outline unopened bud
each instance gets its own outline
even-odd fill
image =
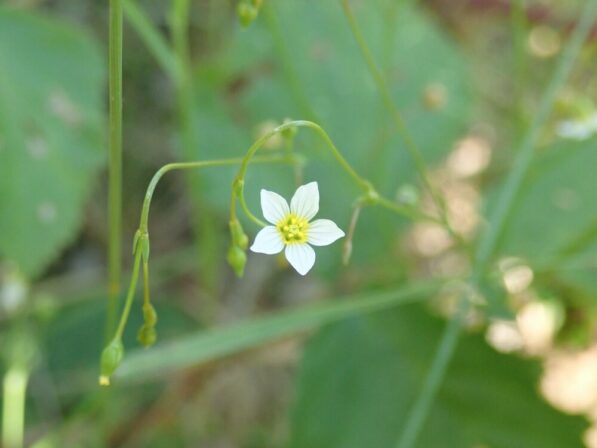
[[[147,348],[151,346],[156,342],[157,338],[157,333],[155,327],[151,325],[144,324],[140,329],[137,336],[138,341],[145,347]]]
[[[104,349],[101,355],[99,385],[106,386],[110,385],[110,378],[121,362],[124,352],[124,348],[121,339],[117,338],[112,340]]]
[[[248,3],[242,0],[237,7],[237,14],[242,25],[242,26],[247,27],[255,20],[258,14],[258,8],[253,5]]]
[[[155,309],[151,303],[144,303],[143,307],[142,308],[144,319],[144,324],[150,326],[154,326],[156,325],[158,320],[157,315]]]
[[[242,277],[244,272],[245,264],[246,266],[247,257],[245,251],[237,245],[232,245],[229,250],[227,256],[227,260],[229,264],[233,269],[238,277]]]
[[[247,249],[249,240],[240,223],[237,219],[229,223],[232,241],[233,245],[236,245],[242,249],[243,251]]]

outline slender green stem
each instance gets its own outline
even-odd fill
[[[231,158],[229,159],[223,159],[187,162],[170,163],[160,168],[153,176],[147,188],[142,207],[139,229],[142,233],[148,233],[148,224],[149,212],[153,195],[158,183],[165,174],[171,171],[178,170],[186,170],[220,166],[240,165],[245,160],[241,158]],[[251,163],[293,163],[293,158],[286,156],[270,156],[266,157],[255,158]]]
[[[459,308],[453,318],[449,321],[436,353],[424,382],[425,386],[420,393],[415,404],[411,410],[404,431],[401,435],[396,446],[400,448],[412,447],[417,439],[420,429],[423,425],[440,386],[449,363],[456,349],[459,337],[461,325],[469,302],[461,299],[459,303]]]
[[[109,23],[109,172],[109,185],[108,198],[109,220],[108,267],[108,300],[107,323],[107,335],[112,332],[116,318],[121,284],[121,232],[122,210],[122,42],[123,38],[122,23],[122,7],[121,0],[110,0]]]
[[[543,96],[537,113],[518,150],[512,170],[508,176],[486,229],[482,234],[477,248],[474,267],[469,281],[469,291],[477,289],[492,257],[513,205],[532,160],[533,152],[541,129],[551,111],[557,93],[564,83],[597,15],[597,0],[588,0],[581,17],[561,57],[551,80]],[[396,446],[400,448],[411,448],[415,443],[428,415],[457,344],[459,330],[465,314],[468,308],[466,295],[460,299],[458,310],[449,322],[440,342],[430,372],[416,401],[407,418],[404,431]]]
[[[343,8],[351,31],[358,45],[364,59],[377,87],[386,108],[392,117],[397,130],[404,142],[406,147],[425,186],[429,192],[436,205],[441,216],[441,222],[453,237],[460,241],[461,240],[449,224],[446,208],[443,199],[433,186],[430,179],[425,161],[416,143],[404,121],[400,112],[392,99],[390,92],[382,72],[377,65],[365,40],[350,6],[349,0],[341,0]]]
[[[255,217],[248,208],[244,196],[244,181],[248,165],[259,149],[272,137],[289,129],[304,127],[311,129],[325,142],[326,146],[338,163],[359,188],[363,190],[367,203],[381,206],[396,213],[412,219],[422,219],[437,222],[437,220],[414,209],[403,207],[381,196],[369,181],[358,174],[344,157],[323,128],[314,122],[301,120],[286,122],[265,134],[255,142],[247,151],[235,180],[231,196],[230,213],[230,221],[236,220],[236,202],[238,198],[243,210],[252,221],[259,226],[266,226],[264,222]]]
[[[27,383],[28,383],[29,373],[27,369],[21,366],[13,366],[6,371],[3,381],[3,406],[2,429],[2,446],[6,448],[20,448],[24,446],[25,407]]]
[[[123,311],[115,334],[114,339],[121,339],[125,329],[128,319],[135,294],[139,275],[140,267],[142,256],[142,250],[137,250],[135,254],[134,264],[131,275],[131,279],[128,290]]]
[[[139,35],[141,39],[146,45],[151,54],[153,55],[163,70],[178,84],[182,78],[182,70],[179,60],[173,52],[169,45],[159,31],[152,23],[150,19],[147,15],[139,6],[135,0],[122,0],[124,15],[132,27]]]

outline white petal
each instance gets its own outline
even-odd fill
[[[306,275],[313,266],[315,262],[315,253],[311,246],[307,244],[290,244],[286,246],[285,255],[288,261],[300,275]]]
[[[290,213],[289,207],[287,201],[280,195],[274,192],[262,189],[261,192],[261,205],[264,218],[269,222],[273,224],[276,224]]]
[[[317,214],[319,206],[319,194],[317,182],[311,182],[298,188],[291,200],[290,211],[300,217],[309,220],[313,218]]]
[[[332,221],[327,219],[319,219],[309,223],[307,234],[309,243],[318,246],[325,246],[331,244],[346,234]]]
[[[267,254],[276,254],[281,252],[284,246],[280,232],[273,226],[268,226],[259,231],[251,248],[252,252]]]

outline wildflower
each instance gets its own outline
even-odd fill
[[[315,261],[315,253],[311,245],[318,246],[327,246],[346,234],[331,220],[324,219],[310,220],[317,214],[319,207],[319,194],[317,182],[311,182],[298,188],[291,200],[290,207],[284,198],[274,192],[261,189],[261,205],[264,218],[273,225],[264,227],[257,235],[253,244],[250,249],[254,252],[268,254],[276,254],[284,250],[286,258],[299,274],[304,275],[311,269]]]
[[[597,133],[597,113],[592,114],[582,118],[570,120],[565,120],[558,123],[556,131],[557,135],[563,138],[577,140],[585,140],[589,138],[594,134]]]

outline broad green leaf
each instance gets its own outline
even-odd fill
[[[597,140],[593,138],[582,142],[560,141],[544,149],[532,167],[516,203],[503,236],[500,253],[505,256],[518,256],[527,260],[542,273],[548,272],[541,279],[557,277],[557,282],[547,282],[546,286],[550,288],[562,281],[589,294],[588,298],[592,301],[592,295],[597,289],[597,278],[594,272],[597,265],[594,255],[597,242],[597,210],[594,206],[595,189],[594,168],[597,163],[597,154],[595,147]],[[571,299],[577,303],[586,302],[580,294],[566,294],[566,298]],[[555,291],[560,295],[561,291]]]
[[[502,253],[509,255],[515,255],[542,262],[548,261],[560,252],[581,251],[585,245],[581,243],[575,247],[575,242],[584,234],[597,227],[597,210],[594,206],[595,188],[595,179],[594,168],[597,164],[596,138],[580,142],[563,141],[543,150],[545,154],[536,161],[528,176],[517,201],[503,238]]]
[[[307,344],[299,376],[290,447],[295,448],[360,448],[364,447],[391,448],[395,446],[407,416],[429,367],[443,328],[442,322],[429,316],[416,306],[409,306],[346,321],[325,328]],[[426,448],[477,447],[508,448],[512,447],[541,448],[580,447],[582,431],[587,427],[584,419],[564,415],[549,406],[537,393],[538,363],[497,353],[487,345],[478,334],[463,335],[417,446]]]
[[[350,298],[340,298],[311,306],[254,319],[189,335],[167,344],[158,346],[148,351],[132,353],[126,356],[115,376],[125,378],[136,378],[168,373],[259,346],[277,339],[316,328],[321,325],[358,315],[389,308],[414,301],[428,298],[439,286],[429,281],[426,285],[412,285],[393,290],[363,294]]]
[[[39,274],[67,243],[74,238],[82,217],[83,207],[103,160],[103,103],[102,99],[104,72],[100,54],[96,45],[86,34],[73,26],[28,12],[0,8],[0,136],[0,255],[16,263],[25,274],[32,276]]]

